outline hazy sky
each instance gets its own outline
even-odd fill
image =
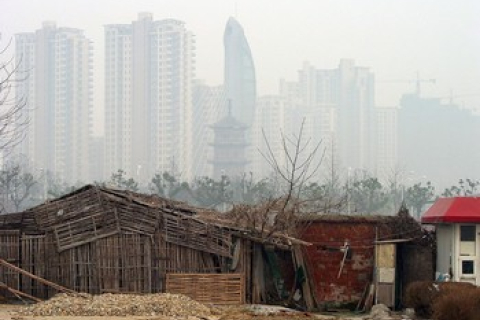
[[[55,21],[59,27],[72,27],[84,29],[86,36],[93,40],[95,51],[95,102],[101,106],[103,85],[103,24],[128,23],[137,19],[138,12],[152,12],[155,19],[174,18],[185,21],[187,27],[196,35],[196,75],[211,85],[221,84],[223,77],[223,32],[228,16],[235,16],[243,26],[251,48],[256,67],[259,94],[276,94],[279,79],[295,80],[303,61],[307,60],[318,68],[336,68],[341,58],[353,58],[357,65],[370,67],[377,79],[376,92],[377,105],[397,106],[400,93],[414,91],[414,84],[406,81],[415,79],[418,70],[422,79],[436,79],[436,84],[425,83],[421,88],[425,96],[449,97],[452,91],[456,102],[467,107],[480,108],[480,0],[308,0],[157,0],[153,1],[141,0],[130,1],[120,0],[0,0],[0,28],[3,44],[16,32],[30,32],[40,28],[43,21]],[[382,80],[406,80],[397,82],[382,82]]]

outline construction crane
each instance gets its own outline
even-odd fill
[[[415,94],[420,97],[421,89],[421,83],[431,83],[435,84],[436,83],[436,79],[421,79],[418,70],[416,79],[409,80],[403,79],[385,80],[381,80],[378,82],[387,83],[415,83],[416,85],[416,89]]]
[[[441,100],[447,100],[448,98],[449,104],[454,104],[454,100],[459,98],[472,97],[478,97],[480,96],[480,92],[479,94],[474,93],[460,94],[454,94],[451,91],[449,96],[445,96],[439,97],[437,98]]]

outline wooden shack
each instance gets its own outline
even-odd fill
[[[294,268],[296,259],[292,258],[291,249],[302,242],[279,234],[266,239],[248,230],[233,226],[212,218],[217,213],[198,215],[201,210],[155,196],[88,185],[71,193],[23,212],[0,216],[0,258],[32,274],[76,291],[97,294],[107,292],[127,292],[150,293],[167,291],[185,293],[201,301],[220,303],[265,303],[269,296],[268,287],[265,283],[264,278],[269,269],[271,254],[266,254],[266,246],[288,261],[282,265],[290,265]],[[42,299],[50,298],[57,290],[0,265],[0,281],[9,287]],[[209,215],[209,219],[201,218]]]

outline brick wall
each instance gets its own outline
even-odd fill
[[[362,223],[356,222],[335,222],[313,221],[306,229],[302,236],[303,240],[313,243],[312,246],[305,247],[305,258],[308,264],[308,270],[314,284],[314,293],[318,302],[345,302],[358,301],[366,287],[371,281],[373,272],[374,254],[373,242],[375,238],[375,224],[366,222]],[[338,276],[344,253],[337,249],[343,246],[345,241],[349,241],[351,249],[351,257],[345,261],[340,277]]]

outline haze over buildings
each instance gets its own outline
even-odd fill
[[[422,98],[415,94],[404,95],[401,101],[401,107],[398,112],[398,163],[408,169],[413,177],[420,178],[424,181],[432,180],[438,185],[448,186],[452,179],[477,179],[480,175],[480,146],[476,140],[480,135],[480,115],[475,115],[469,110],[462,109],[457,105],[448,102],[442,103],[440,99],[430,98]]]
[[[137,21],[124,25],[105,25],[105,168],[122,169],[129,175],[145,182],[157,172],[174,172],[187,181],[192,179],[192,132],[193,124],[192,89],[194,74],[194,39],[192,33],[186,29],[184,22],[171,19],[154,21],[151,13],[140,13]],[[111,173],[106,172],[106,179]]]
[[[20,144],[16,152],[25,155],[33,169],[52,172],[61,180],[72,182],[80,180],[89,179],[89,146],[92,130],[92,97],[93,77],[92,44],[84,35],[83,30],[63,27],[57,28],[54,22],[45,22],[41,28],[34,32],[26,33],[20,33],[15,36],[15,47],[16,61],[21,61],[21,71],[30,74],[25,80],[19,82],[16,93],[18,97],[27,97],[27,104],[24,110],[30,112],[30,122],[24,139]]]
[[[364,170],[375,173],[377,169],[375,140],[376,112],[373,95],[374,89],[373,73],[368,68],[356,66],[353,60],[342,59],[337,69],[319,69],[306,62],[299,71],[297,81],[281,81],[279,97],[275,99],[271,96],[259,99],[258,114],[260,118],[256,127],[257,148],[266,153],[266,142],[275,145],[276,152],[281,155],[282,146],[281,131],[287,135],[293,133],[298,134],[303,121],[303,136],[304,142],[309,141],[305,151],[307,155],[313,152],[320,143],[319,153],[326,153],[339,160],[338,169],[350,168]],[[266,133],[267,141],[263,141],[259,132],[263,129]],[[265,164],[257,166],[260,174],[265,169]]]
[[[225,75],[224,79],[225,95],[228,102],[231,107],[231,114],[250,129],[254,121],[256,97],[256,86],[255,67],[250,48],[242,27],[236,19],[230,17],[226,25],[224,37],[225,65],[224,69]]]
[[[315,4],[303,1],[296,5],[280,2],[265,20],[266,2],[239,2],[239,15],[231,19],[233,4],[206,2],[202,5],[186,1],[145,5],[152,13],[137,14],[137,4],[125,3],[125,8],[90,12],[87,1],[80,5],[73,0],[71,7],[46,1],[38,10],[41,20],[59,18],[56,35],[44,45],[29,31],[37,29],[40,23],[29,17],[33,10],[19,11],[13,3],[0,14],[0,25],[8,33],[16,33],[16,55],[25,57],[25,68],[32,70],[30,78],[18,90],[19,94],[26,94],[35,108],[30,134],[21,147],[37,168],[53,170],[65,180],[107,179],[115,170],[124,169],[132,178],[147,181],[157,172],[170,171],[183,180],[192,181],[196,176],[213,175],[213,125],[228,114],[228,102],[232,103],[230,116],[246,125],[247,161],[246,172],[252,172],[259,179],[271,170],[257,150],[266,151],[263,131],[276,157],[282,158],[281,132],[295,134],[304,120],[304,137],[312,139],[311,148],[320,141],[327,155],[335,158],[340,171],[345,174],[349,168],[369,171],[382,179],[398,165],[413,177],[435,181],[441,175],[442,184],[456,183],[459,174],[478,173],[478,156],[467,149],[457,148],[452,157],[441,152],[449,143],[475,136],[473,114],[462,109],[479,107],[480,98],[477,84],[480,80],[480,45],[474,36],[480,27],[474,14],[477,2],[467,1],[464,7],[441,1],[418,4],[410,0],[389,5],[370,0],[360,3],[348,1],[348,6],[331,3]],[[438,142],[439,128],[434,126],[426,130],[441,114],[442,103],[429,107],[422,118],[404,117],[404,113],[427,109],[424,99],[430,96],[448,97],[452,88],[451,118],[466,131],[461,134],[452,126],[442,131],[444,144]],[[399,103],[401,95],[413,91],[420,82],[423,89],[416,102],[408,106]],[[421,164],[418,150],[431,150],[436,160]],[[52,59],[39,59],[42,46],[52,48]],[[444,170],[461,162],[463,170]],[[37,81],[40,74],[55,81]],[[416,71],[420,71],[419,82],[415,82]],[[90,156],[84,146],[90,142]],[[97,137],[94,141],[89,136],[93,131]],[[48,106],[48,112],[35,111]],[[430,170],[422,170],[421,166],[431,166]],[[436,78],[435,83],[422,80]],[[49,60],[58,64],[53,68]]]

